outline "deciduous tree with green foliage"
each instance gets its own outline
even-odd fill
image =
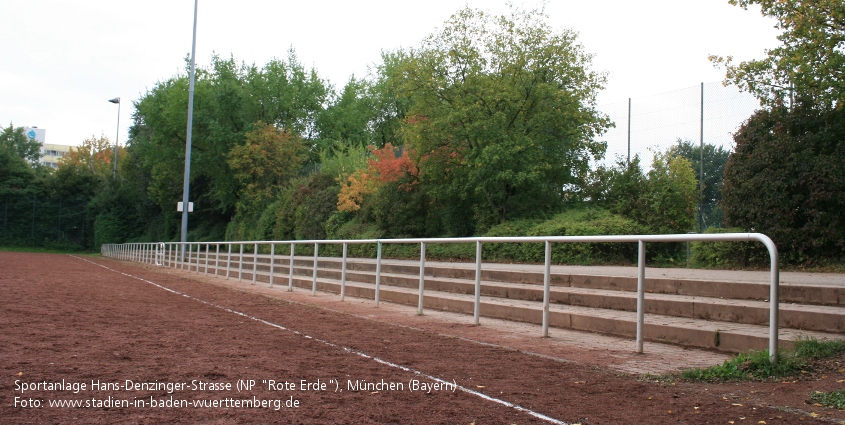
[[[9,127],[4,128],[0,125],[0,196],[9,195],[19,195],[24,193],[36,177],[37,160],[40,154],[40,143],[26,136],[22,127],[15,128],[10,122]]]
[[[605,76],[590,69],[591,57],[578,42],[575,31],[551,29],[543,11],[512,9],[511,15],[493,16],[481,11],[466,8],[453,15],[443,29],[427,38],[419,49],[412,51],[403,68],[404,83],[399,95],[412,99],[402,132],[406,146],[413,148],[420,171],[421,184],[435,201],[442,204],[464,204],[469,208],[455,208],[476,222],[481,228],[513,218],[532,216],[557,210],[562,204],[564,186],[577,182],[589,168],[589,160],[603,155],[605,145],[594,140],[610,123],[595,107],[595,96],[605,83]]]
[[[244,143],[246,133],[252,130],[254,123],[261,121],[302,139],[316,158],[317,117],[323,110],[329,88],[314,70],[307,71],[299,62],[291,50],[285,60],[275,59],[260,67],[214,56],[210,67],[198,69],[195,90],[193,141],[191,172],[191,197],[196,206],[193,220],[205,223],[215,222],[224,226],[233,216],[239,201],[238,180],[229,162],[231,150]],[[129,144],[149,176],[148,193],[165,214],[175,214],[175,203],[181,198],[185,153],[188,79],[186,74],[180,74],[157,84],[137,102]]]
[[[262,208],[266,203],[274,198],[276,193],[284,183],[298,174],[305,158],[303,144],[299,137],[268,124],[259,121],[253,130],[246,133],[244,143],[233,147],[229,154],[228,164],[234,172],[235,177],[241,185],[239,193],[238,210],[245,212],[252,208]]]
[[[19,157],[33,164],[37,163],[41,156],[41,146],[39,142],[26,136],[23,127],[15,127],[11,122],[9,127],[4,128],[0,125],[0,149],[16,154]]]
[[[746,9],[751,5],[759,5],[763,15],[777,19],[777,28],[783,31],[778,37],[782,45],[767,51],[767,58],[734,64],[731,57],[712,56],[710,60],[717,64],[727,64],[727,80],[753,94],[769,105],[786,104],[796,97],[802,97],[820,105],[841,105],[845,98],[845,2],[838,0],[728,0],[732,4]]]
[[[720,227],[723,219],[723,212],[718,206],[722,196],[724,170],[730,156],[731,152],[722,147],[709,144],[703,144],[703,154],[701,145],[687,140],[678,140],[678,144],[671,147],[669,153],[675,155],[683,157],[690,161],[695,177],[698,182],[699,194],[698,204],[700,208],[698,215],[699,222],[696,228],[700,231],[712,226]]]
[[[674,233],[687,233],[693,229],[698,190],[698,184],[689,160],[676,154],[674,149],[670,149],[664,153],[655,153],[650,170],[645,174],[641,168],[639,156],[635,155],[629,164],[619,160],[614,167],[600,166],[592,173],[585,191],[592,205],[608,209],[612,212],[633,220],[642,225],[650,232],[659,234]]]

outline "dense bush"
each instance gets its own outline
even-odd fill
[[[759,111],[746,122],[735,136],[736,148],[726,168],[723,207],[729,225],[766,234],[775,241],[784,261],[796,263],[845,257],[845,164],[842,160],[845,156],[845,108],[826,110],[800,104],[792,109],[780,107]]]
[[[544,221],[523,221],[507,223],[493,228],[484,236],[575,236],[640,234],[644,233],[644,227],[632,221],[606,210],[586,208],[569,210]],[[636,260],[637,246],[631,243],[553,243],[552,248],[552,263],[560,264],[629,263]],[[506,244],[485,244],[485,258],[506,261],[531,262],[544,262],[544,243],[534,243]]]
[[[719,268],[743,268],[751,266],[768,264],[769,258],[767,249],[760,242],[693,242],[691,245],[692,255],[690,259],[691,264],[698,267]],[[745,231],[738,228],[710,228],[705,231],[706,234],[729,233],[741,233]]]

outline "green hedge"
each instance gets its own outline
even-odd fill
[[[710,268],[743,268],[751,266],[762,266],[769,263],[769,255],[765,246],[758,242],[692,242],[691,246],[692,254],[690,260],[692,266]],[[740,228],[711,228],[706,230],[704,234],[735,233],[747,232]]]

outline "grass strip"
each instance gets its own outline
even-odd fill
[[[845,352],[845,341],[839,340],[819,340],[811,338],[796,340],[794,350],[781,353],[777,362],[773,363],[769,361],[768,350],[757,351],[753,350],[747,353],[740,354],[719,365],[701,369],[689,369],[682,372],[681,377],[687,380],[705,382],[721,382],[778,379],[812,372],[811,362],[835,357]]]

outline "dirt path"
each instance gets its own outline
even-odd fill
[[[652,383],[618,371],[614,364],[630,363],[609,355],[607,363],[586,361],[591,351],[570,347],[567,353],[540,338],[519,338],[488,326],[475,327],[443,320],[438,315],[414,316],[386,305],[376,314],[350,301],[341,305],[325,296],[323,305],[294,292],[288,300],[226,286],[235,284],[192,274],[151,269],[100,258],[39,254],[0,253],[0,290],[4,295],[0,308],[0,417],[11,423],[373,423],[572,423],[595,424],[638,423],[793,423],[845,418],[845,414],[803,404],[812,389],[841,386],[842,372],[812,381],[720,385]],[[224,407],[150,407],[157,403],[221,402]],[[49,407],[58,400],[76,400],[100,407]],[[380,384],[377,388],[356,391],[353,384]],[[433,391],[410,390],[412,385],[436,386]],[[255,382],[254,388],[237,390],[238,382]],[[152,383],[154,388],[125,388],[135,384]],[[20,407],[22,402],[31,400],[43,407]],[[193,388],[201,382],[225,388]],[[92,389],[93,383],[111,384],[112,388]],[[32,392],[19,389],[23,383],[36,385]],[[312,390],[302,390],[302,381],[312,384]],[[87,386],[75,393],[71,384]],[[266,407],[246,407],[247,401]],[[297,407],[284,407],[285,403],[299,402]],[[317,381],[327,387],[313,389]]]

